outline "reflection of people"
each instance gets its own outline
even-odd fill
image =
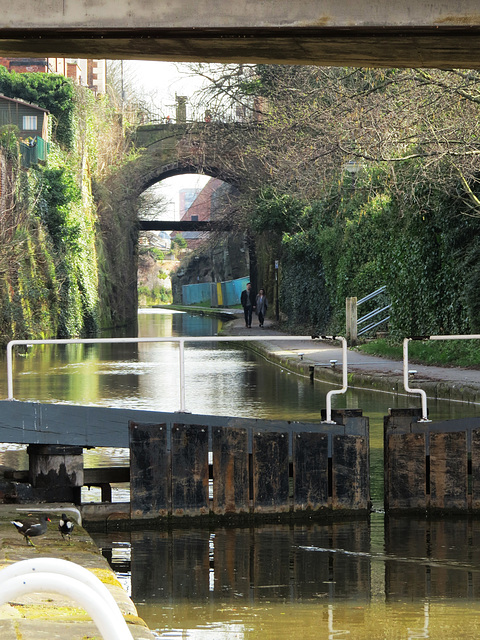
[[[260,327],[263,327],[264,323],[264,319],[268,306],[268,301],[263,288],[259,290],[259,293],[256,298],[256,312],[258,316],[259,324]]]
[[[247,283],[246,288],[241,294],[241,303],[244,310],[245,324],[247,328],[251,328],[252,314],[253,310],[255,309],[256,303],[254,292],[252,291],[252,287],[251,283]]]

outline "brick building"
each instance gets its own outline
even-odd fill
[[[106,61],[94,59],[48,58],[0,58],[0,65],[5,67],[10,71],[14,71],[20,73],[35,72],[42,73],[57,73],[69,78],[78,84],[87,87],[97,94],[104,94],[106,89]]]

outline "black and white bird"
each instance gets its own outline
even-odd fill
[[[40,519],[16,520],[11,521],[19,533],[23,535],[26,541],[27,545],[35,546],[30,537],[37,537],[46,533],[47,529],[47,522],[51,521],[47,515],[42,515]]]
[[[74,523],[69,519],[65,513],[62,513],[61,518],[59,522],[58,528],[64,540],[66,536],[69,541],[70,539],[70,535],[74,527]]]

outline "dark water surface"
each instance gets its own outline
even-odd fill
[[[480,521],[464,519],[428,521],[424,519],[386,519],[381,511],[383,474],[383,417],[390,407],[420,406],[418,397],[350,389],[345,396],[334,396],[333,407],[361,408],[370,419],[372,485],[372,498],[377,511],[369,519],[325,525],[295,526],[277,525],[240,529],[150,531],[115,534],[96,538],[132,595],[141,615],[160,638],[192,638],[196,640],[277,639],[480,638]],[[134,345],[83,345],[35,347],[15,357],[15,398],[171,411],[179,409],[178,346],[166,343]],[[331,386],[299,378],[240,348],[211,343],[186,347],[186,407],[192,413],[254,417],[317,422]],[[155,310],[139,313],[139,336],[215,335],[221,328],[220,320]],[[479,414],[477,405],[429,400],[430,418],[443,419],[472,416]],[[85,454],[86,466],[128,464],[128,450],[96,449]],[[25,449],[4,445],[0,463],[27,468]],[[6,396],[5,367],[0,374],[0,387]],[[116,499],[123,500],[128,494],[120,488]]]

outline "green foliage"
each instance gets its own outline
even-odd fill
[[[19,146],[18,136],[19,130],[16,125],[5,125],[0,128],[0,146],[5,152],[8,159],[12,160],[16,163],[18,162]]]
[[[165,257],[164,253],[159,249],[155,247],[151,247],[148,249],[148,253],[149,253],[158,261],[162,261],[166,258]]]
[[[348,181],[332,184],[323,197],[307,206],[289,196],[279,195],[272,189],[265,190],[260,200],[256,225],[257,230],[278,232],[288,226],[292,231],[283,234],[280,259],[280,308],[292,324],[307,326],[316,331],[340,334],[344,332],[345,298],[350,296],[363,297],[384,284],[388,287],[386,296],[360,308],[363,315],[379,304],[391,302],[389,331],[392,336],[431,335],[441,333],[469,333],[480,328],[480,304],[478,294],[480,283],[480,218],[462,215],[465,207],[464,200],[458,193],[447,195],[425,181],[413,180],[414,165],[406,163],[400,176],[404,183],[391,188],[389,171],[383,166],[375,166],[365,170],[353,189]]]
[[[146,307],[158,304],[171,304],[173,300],[171,290],[161,286],[154,287],[151,289],[145,286],[138,287],[139,302],[139,306]]]
[[[71,215],[73,207],[81,201],[81,192],[75,177],[67,167],[56,169],[47,169],[42,172],[42,189],[38,207],[42,220],[46,226],[55,245],[59,249],[63,247],[74,253],[79,251],[80,225]]]
[[[74,91],[73,82],[61,75],[37,73],[22,73],[10,72],[4,67],[0,65],[0,92],[8,97],[21,99],[46,109],[55,117],[56,125],[55,135],[57,140],[68,148],[72,147],[74,136]]]
[[[480,368],[480,343],[475,340],[454,340],[452,341],[410,341],[409,346],[409,362],[440,366],[454,366]],[[385,339],[378,339],[359,346],[358,350],[367,354],[399,360],[403,360],[403,343]]]
[[[299,224],[303,209],[303,204],[288,194],[280,193],[271,187],[268,187],[261,191],[258,198],[254,216],[251,221],[251,228],[255,233],[272,232],[278,234],[294,230]]]
[[[180,249],[185,248],[187,247],[187,243],[185,239],[181,234],[177,234],[171,241],[174,248],[176,248],[175,247]]]

